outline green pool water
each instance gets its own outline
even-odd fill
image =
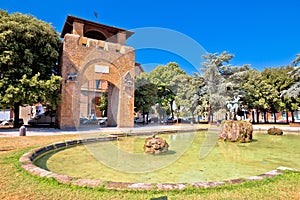
[[[258,175],[277,168],[283,166],[300,169],[300,136],[296,135],[291,135],[275,136],[258,133],[254,133],[253,142],[249,143],[231,143],[219,142],[207,143],[207,132],[195,132],[191,133],[164,134],[156,136],[166,139],[170,146],[168,153],[161,155],[143,154],[143,146],[146,137],[125,137],[118,141],[97,143],[76,146],[51,152],[44,155],[36,160],[35,164],[42,168],[52,171],[59,174],[64,174],[75,177],[123,182],[165,183],[184,183],[208,181],[222,181],[231,179],[242,178]],[[201,156],[201,147],[206,145],[213,146],[207,151],[206,156]]]

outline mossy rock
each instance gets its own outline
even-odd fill
[[[283,135],[283,131],[281,129],[273,127],[274,128],[269,128],[268,130],[268,134],[271,135]]]
[[[221,132],[219,136],[219,140],[222,141],[239,142],[243,143],[246,142],[250,142],[252,139],[253,128],[252,124],[248,121],[243,121],[245,120],[239,121],[226,120],[221,123]]]

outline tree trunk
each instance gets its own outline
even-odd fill
[[[277,119],[275,111],[273,114],[274,114],[274,123],[276,124],[277,123]]]
[[[172,119],[174,119],[174,115],[173,104],[173,100],[171,101],[170,102],[171,113]]]
[[[236,118],[237,113],[234,111],[233,113],[234,117],[233,115],[233,120],[237,120],[237,116]]]
[[[295,121],[294,115],[294,111],[291,111],[292,123],[296,122]]]
[[[14,128],[19,128],[20,127],[19,122],[19,115],[20,111],[19,107],[20,105],[19,104],[15,104],[14,107]]]
[[[256,123],[255,120],[255,113],[256,112],[252,111],[252,123],[255,124]]]
[[[143,110],[142,115],[143,121],[142,119],[143,126],[145,123],[145,112]]]
[[[214,121],[213,115],[213,111],[211,107],[209,107],[208,114],[208,121],[209,123],[213,123]]]
[[[289,123],[288,115],[288,111],[286,111],[286,122]]]
[[[257,115],[256,113],[257,122],[259,125],[259,116],[260,112],[258,110],[256,111]]]
[[[267,123],[267,116],[266,111],[263,112],[264,116],[264,123]]]
[[[209,124],[211,120],[211,118],[210,120],[211,116],[211,110],[209,106],[208,108],[208,116],[207,119]]]
[[[161,123],[163,124],[166,117],[165,114],[162,114]]]
[[[150,123],[149,122],[148,120],[149,116],[149,113],[147,111],[146,116],[146,124]]]

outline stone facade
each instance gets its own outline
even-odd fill
[[[135,53],[133,48],[125,45],[126,39],[134,33],[129,31],[96,23],[70,16],[68,16],[62,32],[63,42],[63,48],[61,59],[61,73],[63,80],[61,90],[62,99],[58,111],[57,121],[61,129],[74,129],[80,125],[80,96],[82,86],[89,81],[102,80],[108,82],[108,112],[107,114],[109,126],[128,127],[133,127],[134,119],[134,83]]]

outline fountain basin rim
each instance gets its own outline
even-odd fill
[[[107,137],[91,138],[75,140],[70,140],[62,142],[57,142],[46,146],[33,149],[26,153],[21,156],[19,160],[23,169],[29,173],[36,176],[48,178],[53,178],[60,183],[66,184],[70,184],[76,186],[81,186],[94,188],[98,187],[102,187],[109,190],[180,190],[185,189],[189,187],[198,188],[206,188],[219,186],[227,184],[237,184],[242,183],[246,181],[254,181],[261,180],[279,175],[283,173],[283,171],[289,170],[290,171],[300,172],[300,170],[298,169],[281,166],[275,169],[260,175],[243,178],[222,181],[208,182],[177,183],[140,183],[120,182],[89,179],[74,177],[69,176],[61,174],[57,174],[47,170],[41,168],[35,165],[33,162],[36,158],[50,151],[68,147],[75,146],[80,144],[98,142],[113,141],[118,139],[118,137],[114,135],[110,135]]]

